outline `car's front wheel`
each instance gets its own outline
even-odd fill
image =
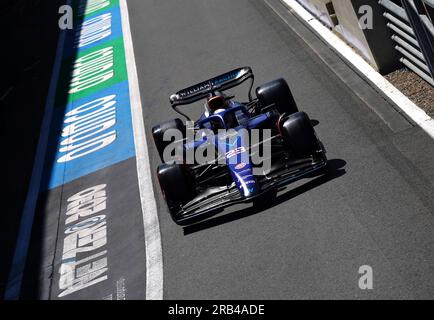
[[[273,105],[280,114],[292,114],[298,112],[298,108],[295,101],[291,91],[286,81],[282,78],[263,84],[256,89],[256,94],[261,106],[265,107]]]
[[[152,133],[157,150],[162,161],[165,162],[164,155],[164,150],[172,143],[176,140],[181,140],[185,138],[186,132],[186,128],[184,123],[178,118],[157,125],[152,128]],[[181,154],[182,156],[182,149]]]
[[[302,157],[306,157],[314,155],[321,150],[321,145],[316,135],[311,122],[307,114],[303,112],[297,112],[283,119],[282,123],[280,125],[280,131],[285,142],[293,153],[297,156]]]
[[[158,179],[162,192],[170,211],[172,217],[178,224],[176,214],[178,213],[182,205],[189,201],[193,196],[193,182],[184,165],[173,163],[170,164],[165,163],[158,165],[157,173]]]

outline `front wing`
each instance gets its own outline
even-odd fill
[[[252,202],[252,201],[273,189],[277,189],[285,186],[291,183],[325,167],[327,163],[327,159],[324,152],[319,159],[308,158],[296,160],[270,176],[258,180],[261,187],[261,192],[255,196],[247,198],[241,195],[236,187],[235,183],[227,187],[217,187],[209,189],[181,207],[177,212],[172,212],[172,216],[176,223],[180,225],[186,225],[194,223],[210,217],[220,212],[225,208],[236,204]]]

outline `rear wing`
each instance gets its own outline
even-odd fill
[[[251,85],[249,91],[249,99],[252,100],[251,95],[251,90],[253,86],[254,76],[251,67],[244,67],[242,68],[238,68],[218,76],[181,90],[170,96],[170,102],[173,108],[179,113],[189,119],[185,114],[176,109],[177,106],[190,104],[205,98],[214,91],[224,91],[239,85],[251,78]]]

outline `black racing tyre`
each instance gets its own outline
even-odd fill
[[[302,157],[314,155],[321,148],[320,143],[316,135],[313,127],[309,118],[307,114],[303,112],[297,112],[284,119],[283,123],[280,126],[280,130],[282,135],[285,142],[291,150],[296,156]]]
[[[159,183],[164,197],[167,203],[173,218],[176,219],[175,214],[179,209],[181,205],[189,201],[193,195],[192,180],[183,165],[173,163],[171,164],[163,163],[158,166],[157,173]]]
[[[156,147],[158,151],[161,160],[164,162],[164,158],[163,156],[164,150],[168,145],[172,143],[174,139],[170,141],[164,141],[163,137],[165,132],[174,129],[179,130],[182,134],[182,138],[185,138],[186,132],[186,128],[184,124],[181,119],[178,118],[171,120],[155,126],[152,129],[152,133]]]
[[[261,105],[264,107],[274,104],[278,112],[281,114],[285,113],[289,115],[299,111],[295,101],[290,89],[287,83],[284,79],[280,78],[267,83],[260,86],[256,89],[256,95]]]

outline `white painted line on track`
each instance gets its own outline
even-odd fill
[[[146,255],[146,300],[163,300],[163,268],[161,238],[157,209],[151,178],[152,174],[143,119],[141,100],[133,45],[129,21],[128,9],[126,0],[120,0],[121,16],[128,76],[135,145],[139,187],[143,217]]]
[[[23,275],[30,241],[35,212],[39,194],[49,136],[55,101],[57,85],[59,77],[66,36],[66,31],[60,31],[56,50],[56,54],[51,77],[41,128],[32,170],[32,173],[22,214],[19,232],[9,275],[4,295],[4,299],[9,300],[14,300],[19,299],[21,288]],[[72,0],[68,0],[66,5],[71,5]]]
[[[281,0],[292,9],[294,13],[312,27],[312,28],[322,39],[356,68],[390,99],[409,117],[434,139],[434,120],[387,80],[371,66],[347,44],[311,14],[295,0]]]

